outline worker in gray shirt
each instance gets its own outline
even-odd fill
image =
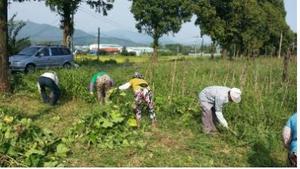
[[[199,98],[200,104],[202,111],[202,116],[203,132],[207,133],[216,132],[217,130],[215,126],[215,124],[217,121],[224,127],[228,129],[228,124],[224,117],[223,116],[222,112],[223,106],[225,103],[232,102],[239,103],[241,100],[241,90],[237,88],[230,88],[223,86],[209,86],[211,87],[207,87],[199,93]]]

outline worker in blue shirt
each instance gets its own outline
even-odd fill
[[[289,150],[288,156],[289,162],[292,167],[297,167],[297,113],[294,113],[289,119],[284,127],[282,135],[283,139],[284,146]]]

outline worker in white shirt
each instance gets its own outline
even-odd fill
[[[37,83],[38,89],[42,97],[44,103],[50,103],[50,105],[55,105],[57,102],[60,96],[60,90],[58,85],[59,81],[57,76],[55,72],[45,72],[47,73],[43,73],[38,79],[38,81]],[[50,95],[49,97],[46,91],[46,88],[49,88],[50,90]]]
[[[120,88],[117,89],[124,90],[129,89],[130,87],[133,89],[135,100],[135,107],[134,112],[135,110],[137,123],[138,128],[140,127],[141,115],[142,108],[142,104],[143,102],[146,103],[148,110],[150,114],[150,117],[152,121],[152,126],[155,127],[156,125],[156,118],[154,110],[154,106],[153,97],[152,93],[148,84],[144,79],[143,75],[137,72],[135,72],[132,79],[128,82],[118,87]]]
[[[241,100],[241,90],[237,88],[230,88],[223,86],[209,86],[211,87],[207,87],[199,93],[199,96],[200,106],[202,110],[202,118],[203,132],[206,133],[216,132],[217,130],[214,124],[218,121],[221,125],[227,129],[228,129],[228,124],[226,120],[223,116],[222,110],[225,103],[232,102],[239,103]]]

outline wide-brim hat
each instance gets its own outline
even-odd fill
[[[230,89],[230,96],[233,102],[238,103],[241,101],[241,90],[237,88],[234,88]]]

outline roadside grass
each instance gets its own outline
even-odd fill
[[[281,143],[281,130],[290,114],[296,110],[296,61],[292,60],[289,69],[290,80],[286,83],[281,83],[282,61],[274,58],[260,58],[255,60],[237,59],[233,61],[217,59],[216,60],[189,58],[175,60],[171,57],[157,65],[151,66],[145,57],[137,58],[138,57],[129,58],[129,62],[125,62],[124,57],[118,56],[114,57],[105,57],[105,59],[116,59],[117,63],[100,64],[95,61],[77,60],[79,64],[84,63],[80,68],[71,70],[57,69],[63,94],[62,98],[57,106],[51,107],[42,103],[36,88],[36,79],[42,71],[27,75],[14,75],[14,94],[10,96],[0,97],[0,107],[8,107],[14,109],[26,117],[32,118],[34,123],[40,127],[50,129],[59,137],[63,137],[67,134],[67,130],[76,122],[89,113],[91,108],[102,109],[86,89],[92,74],[102,69],[106,70],[113,78],[117,85],[126,82],[134,71],[139,71],[144,74],[154,93],[158,122],[158,129],[151,129],[148,114],[143,114],[142,130],[143,135],[135,140],[137,146],[118,147],[105,149],[94,146],[88,146],[75,141],[71,146],[72,153],[64,159],[66,166],[75,167],[154,167],[212,167],[229,166],[233,167],[280,166],[285,166],[286,152]],[[197,94],[200,90],[209,85],[224,85],[232,87],[240,87],[242,91],[242,102],[238,104],[229,104],[225,106],[224,115],[232,129],[238,132],[239,137],[235,137],[230,133],[223,130],[215,135],[207,135],[201,132],[201,114],[197,98]],[[132,102],[132,93],[128,91],[127,101]]]

